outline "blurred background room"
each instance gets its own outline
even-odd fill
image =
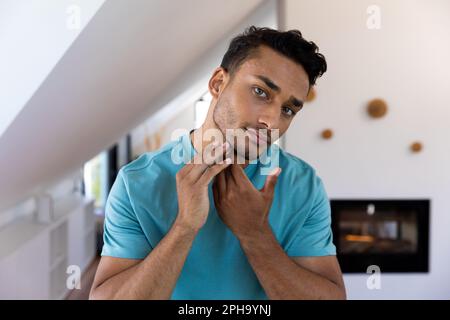
[[[331,202],[334,235],[349,299],[450,299],[450,282],[445,280],[450,266],[450,92],[450,2],[446,0],[320,0],[169,0],[138,0],[124,1],[102,0],[0,0],[0,299],[87,299],[101,251],[105,201],[119,169],[142,154],[156,149],[169,142],[175,129],[192,129],[200,126],[209,107],[208,79],[219,64],[231,38],[251,25],[270,27],[282,30],[299,29],[305,38],[316,43],[327,60],[328,70],[311,93],[305,106],[280,142],[284,149],[311,164],[323,180]]]

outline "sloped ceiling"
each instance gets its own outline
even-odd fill
[[[10,206],[47,182],[52,182],[77,168],[162,107],[161,96],[169,98],[180,94],[180,88],[173,84],[189,82],[189,74],[184,73],[218,41],[265,1],[259,0],[237,0],[217,1],[205,0],[173,1],[155,0],[149,1],[132,0],[128,1],[106,1],[6,131],[0,138],[0,209]]]
[[[25,1],[9,0],[0,0],[0,80],[0,130],[0,137],[8,127],[55,66],[60,59],[103,4],[105,0],[29,0]]]

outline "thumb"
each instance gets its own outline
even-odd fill
[[[281,168],[278,167],[273,170],[270,173],[267,177],[263,188],[262,191],[262,192],[268,196],[272,197],[274,192],[275,186],[277,182],[278,177],[281,172]]]

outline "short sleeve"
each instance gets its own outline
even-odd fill
[[[104,233],[103,238],[104,242],[101,255],[121,258],[136,259],[142,259],[146,257],[152,249],[138,221],[130,201],[130,196],[122,170],[120,170],[108,196],[105,208],[105,214]]]
[[[336,255],[336,248],[333,242],[333,236],[331,226],[331,212],[329,200],[320,177],[315,176],[315,190],[314,197],[310,212],[303,225],[298,231],[293,241],[286,250],[286,253],[290,256],[319,256]]]

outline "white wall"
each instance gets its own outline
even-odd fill
[[[194,106],[191,102],[188,107],[179,112],[166,122],[157,126],[153,125],[151,118],[131,131],[132,147],[132,157],[135,158],[143,153],[157,149],[173,140],[171,140],[171,135],[174,130],[181,129],[189,130],[194,127],[195,117]]]
[[[345,275],[349,299],[371,299],[450,298],[450,282],[446,280],[450,262],[450,219],[448,197],[450,193],[450,124],[450,94],[448,89],[450,81],[450,2],[445,0],[422,1],[418,0],[380,0],[376,2],[381,10],[381,30],[371,30],[366,27],[367,8],[375,2],[366,0],[308,1],[286,0],[283,17],[286,28],[299,28],[306,38],[316,42],[327,59],[328,71],[318,83],[316,100],[307,105],[288,131],[286,148],[291,152],[312,164],[324,181],[330,198],[430,198],[432,202],[431,213],[431,244],[430,273],[405,275],[387,274],[382,276],[382,290],[367,290],[365,275]],[[380,120],[372,120],[365,113],[366,101],[379,96],[386,100],[389,106],[389,111],[386,117]],[[408,148],[414,140],[422,141],[425,149],[419,154],[412,154]],[[320,139],[320,131],[325,128],[334,129],[335,137],[328,141]]]

